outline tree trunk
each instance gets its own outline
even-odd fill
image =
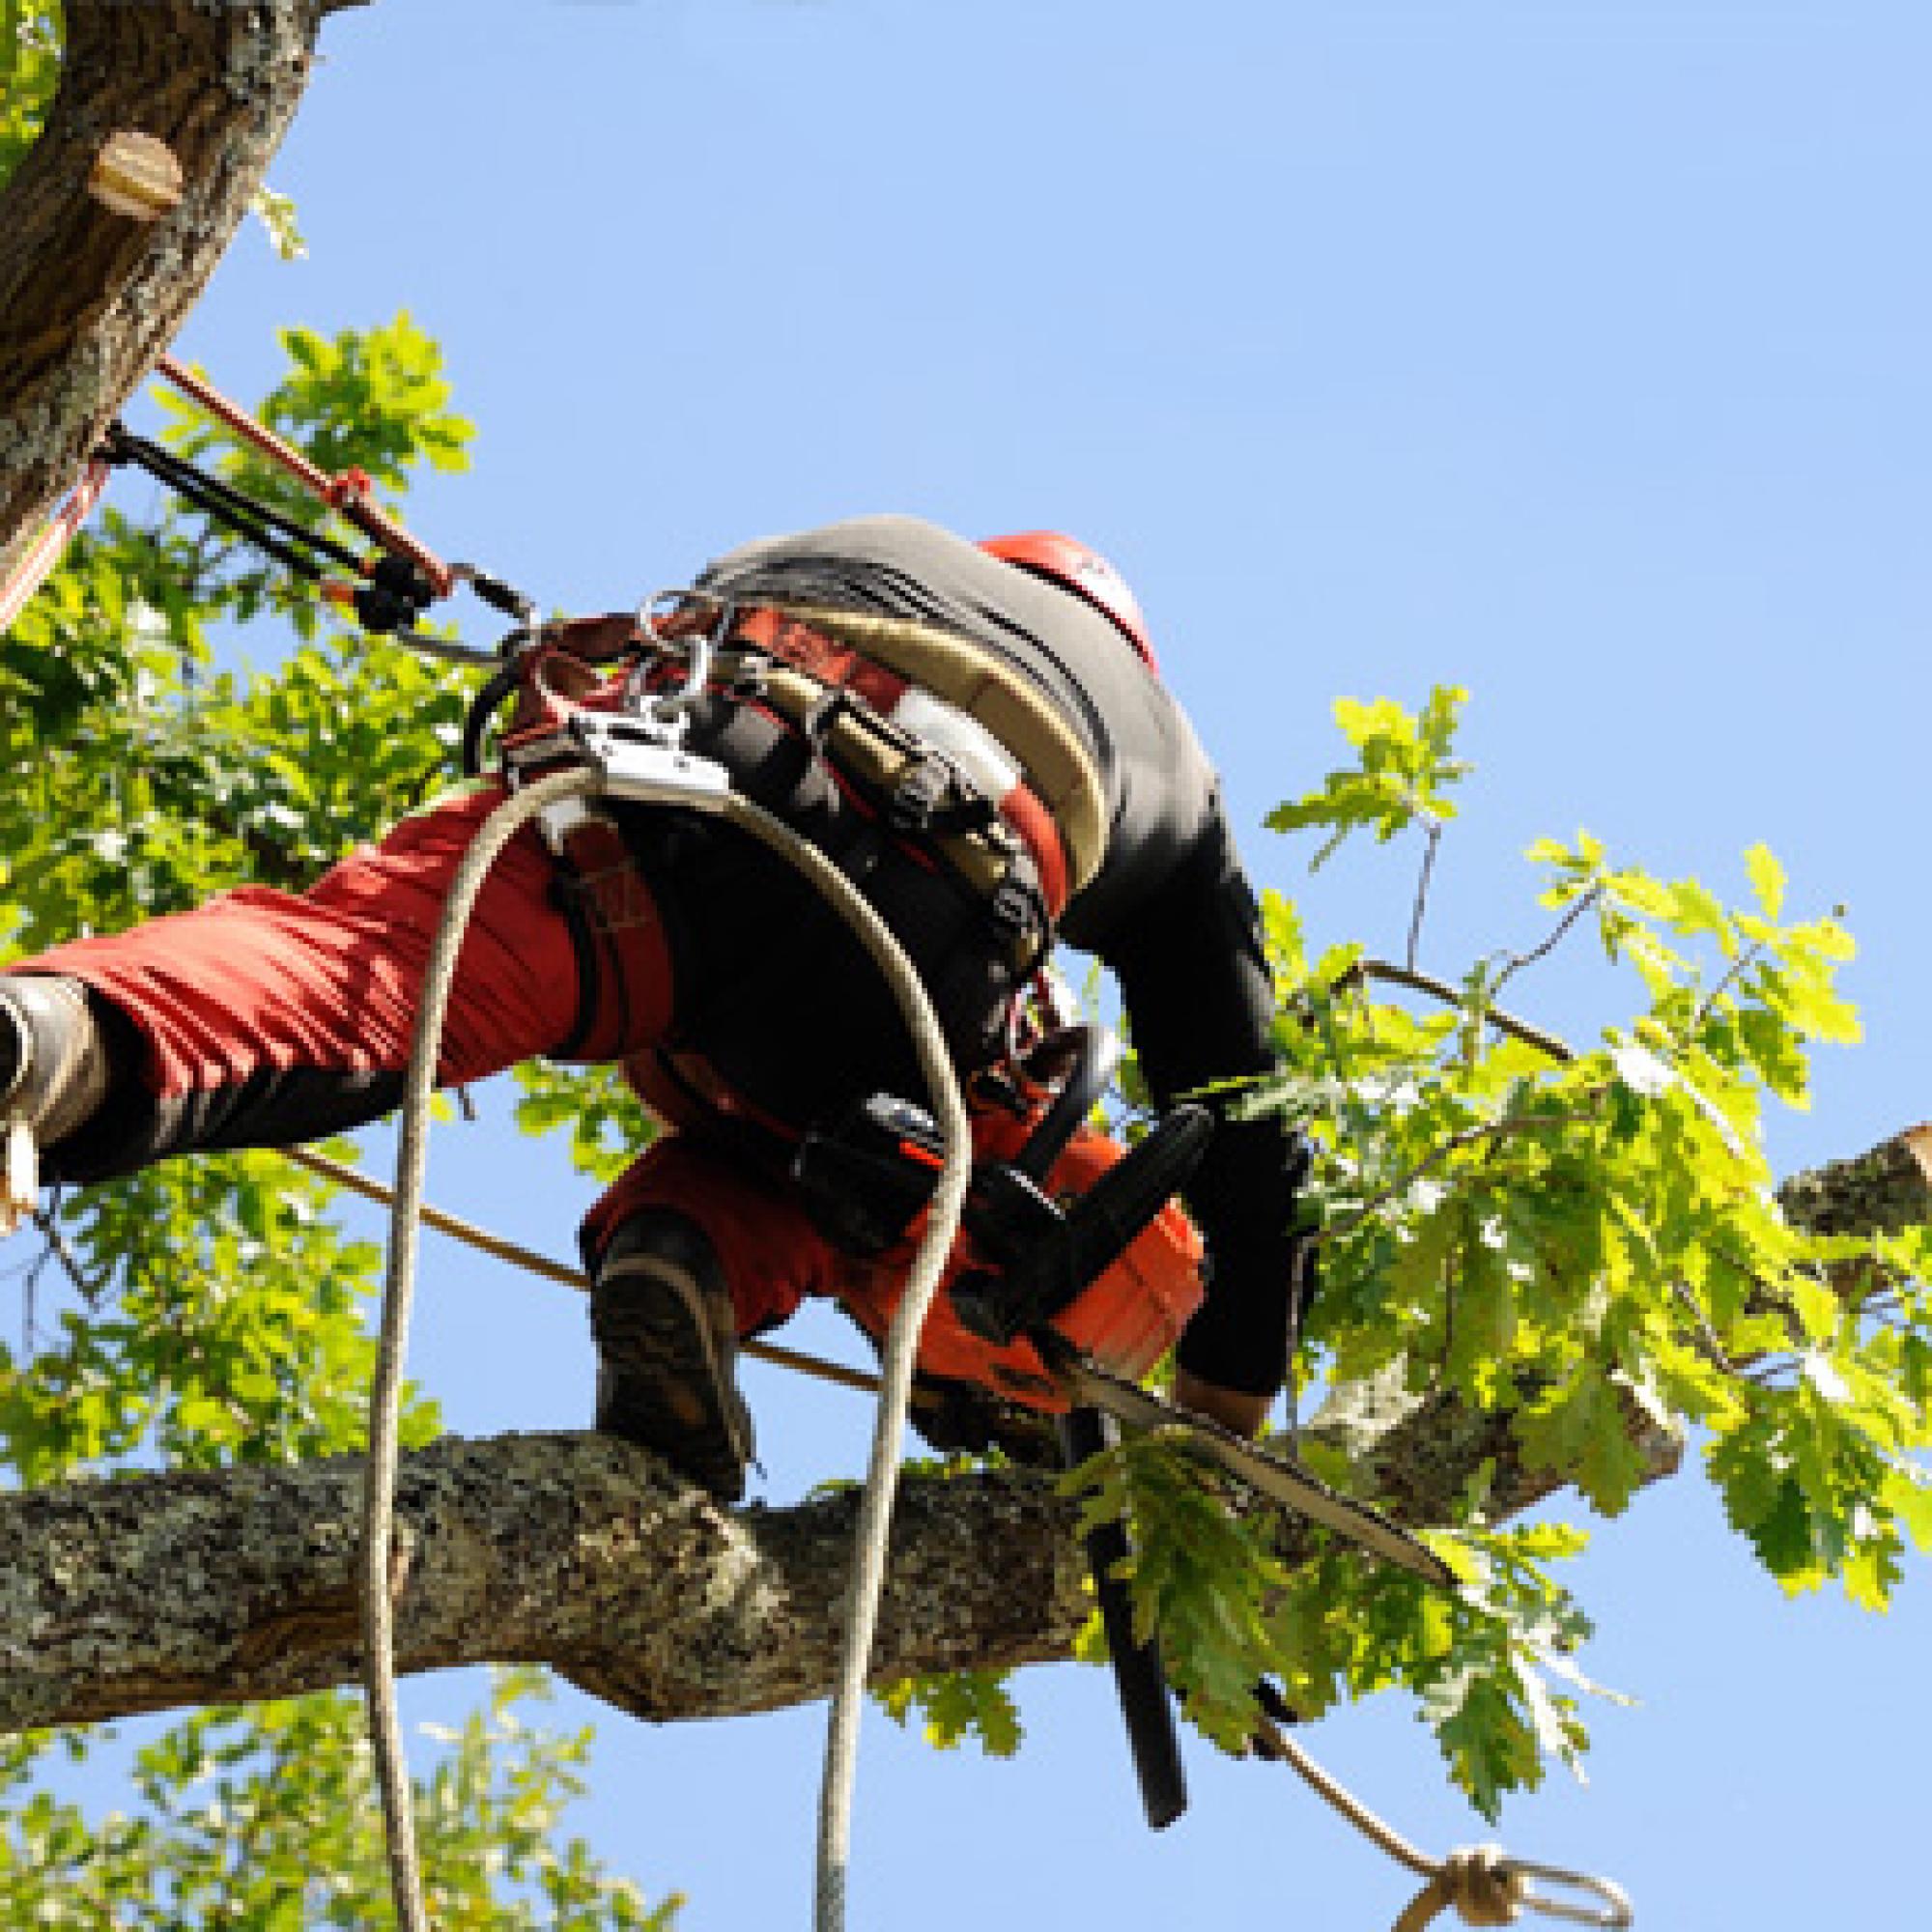
[[[256,0],[256,4],[194,4],[194,0],[68,0],[66,54],[60,85],[40,138],[0,195],[0,575],[46,508],[76,480],[104,427],[169,342],[203,289],[245,212],[303,94],[325,0]],[[174,208],[152,218],[115,212],[90,192],[90,176],[108,137],[132,131],[162,142],[182,170],[183,191]]]

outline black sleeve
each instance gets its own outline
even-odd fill
[[[1140,1063],[1155,1100],[1162,1107],[1212,1082],[1268,1071],[1274,1063],[1270,1040],[1273,999],[1258,907],[1217,802],[1193,848],[1095,949],[1119,979]],[[1308,1161],[1304,1146],[1275,1116],[1238,1124],[1223,1118],[1184,1198],[1207,1240],[1212,1269],[1207,1300],[1181,1339],[1178,1358],[1191,1373],[1216,1384],[1253,1394],[1273,1394],[1285,1379],[1295,1245],[1292,1232],[1297,1190]]]

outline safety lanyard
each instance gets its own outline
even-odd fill
[[[80,483],[0,585],[0,633],[5,633],[52,570],[102,494],[113,467],[135,466],[315,588],[324,599],[353,612],[366,631],[390,635],[431,654],[469,662],[495,662],[495,656],[425,635],[416,628],[431,605],[466,583],[491,609],[528,623],[535,608],[516,587],[472,564],[446,562],[379,508],[368,474],[354,467],[332,476],[195,373],[166,355],[156,365],[160,375],[377,547],[365,556],[116,421],[110,424]]]

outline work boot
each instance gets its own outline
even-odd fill
[[[0,976],[0,1122],[22,1121],[42,1146],[53,1144],[85,1122],[106,1094],[110,1069],[105,1042],[88,1006],[85,990],[78,981],[59,976]]]
[[[709,1240],[689,1218],[668,1209],[646,1208],[622,1223],[595,1267],[591,1292],[591,1325],[599,1355],[595,1427],[657,1452],[722,1501],[741,1498],[754,1444],[750,1411],[735,1383],[737,1338],[734,1309],[720,1262]]]

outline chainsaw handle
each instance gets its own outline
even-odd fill
[[[1044,1053],[1063,1041],[1074,1048],[1074,1061],[1052,1102],[1011,1164],[1026,1176],[1043,1186],[1055,1162],[1075,1131],[1100,1098],[1118,1067],[1122,1054],[1121,1042],[1113,1033],[1093,1023],[1083,1023],[1043,1043],[1038,1052]]]
[[[1185,1103],[1170,1111],[1137,1145],[1064,1210],[1047,1201],[1018,1169],[994,1167],[982,1174],[977,1205],[983,1212],[978,1225],[969,1207],[969,1228],[999,1264],[998,1270],[969,1269],[951,1286],[953,1308],[970,1331],[1001,1347],[1049,1322],[1117,1260],[1192,1174],[1215,1131],[1213,1117],[1203,1107]],[[1008,1233],[996,1241],[982,1215],[995,1188],[1000,1189]]]

